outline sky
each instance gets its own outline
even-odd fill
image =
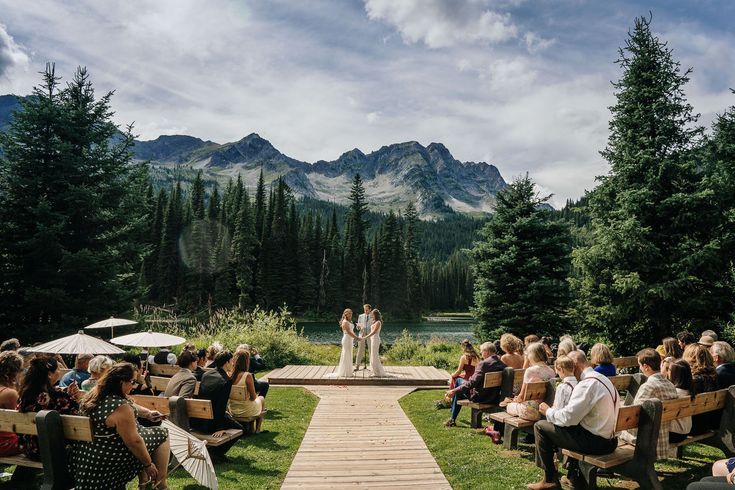
[[[77,66],[87,66],[97,92],[116,91],[112,100],[116,124],[132,123],[140,139],[153,139],[163,134],[186,134],[221,143],[235,141],[255,131],[286,155],[303,161],[332,160],[355,147],[367,153],[389,144],[406,141],[443,142],[457,160],[487,162],[496,165],[507,182],[528,172],[543,193],[553,193],[552,204],[559,206],[568,198],[576,199],[595,186],[595,177],[609,172],[598,152],[606,146],[610,106],[615,102],[612,84],[622,74],[615,62],[636,16],[653,14],[652,31],[669,45],[684,68],[694,68],[685,91],[705,127],[735,102],[729,87],[735,87],[735,2],[728,0],[599,1],[595,0],[207,0],[32,1],[0,0],[0,94],[29,94],[48,61],[56,63],[56,73],[69,80]]]

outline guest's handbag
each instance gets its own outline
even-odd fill
[[[539,403],[534,400],[530,400],[518,404],[518,416],[524,420],[533,421],[537,421],[541,419],[541,414],[539,410]]]

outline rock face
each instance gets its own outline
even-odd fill
[[[162,136],[154,140],[136,142],[134,152],[136,159],[147,160],[158,166],[183,166],[203,170],[212,177],[235,177],[239,174],[250,189],[255,187],[262,166],[267,184],[281,176],[297,195],[346,204],[353,176],[358,172],[363,179],[367,198],[373,209],[382,210],[402,208],[410,201],[414,201],[422,217],[430,217],[449,212],[484,213],[493,212],[496,193],[507,185],[496,167],[485,163],[461,162],[455,159],[442,143],[432,143],[425,147],[414,141],[389,145],[367,155],[357,149],[350,150],[334,161],[319,161],[312,164],[293,159],[279,152],[270,142],[253,133],[238,141],[221,145],[189,136]]]

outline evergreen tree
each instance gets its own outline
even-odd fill
[[[406,292],[406,310],[410,313],[415,315],[421,311],[421,297],[419,292],[420,284],[420,279],[418,255],[418,248],[416,232],[416,227],[418,220],[418,214],[412,201],[408,203],[405,212],[405,217],[406,225],[404,245]]]
[[[248,195],[245,190],[242,194],[242,202],[239,208],[239,213],[232,245],[232,256],[238,292],[238,304],[241,309],[252,305],[252,268],[254,259],[253,255],[254,245],[256,240],[252,212]]]
[[[79,68],[69,83],[61,90],[53,65],[47,65],[42,84],[33,90],[33,96],[20,101],[23,110],[15,113],[8,131],[0,134],[0,215],[3,231],[0,236],[0,324],[5,335],[10,337],[23,327],[26,338],[43,332],[48,338],[50,329],[78,325],[128,308],[138,287],[138,274],[147,246],[134,240],[143,234],[148,222],[141,222],[147,212],[144,206],[131,207],[131,202],[142,201],[141,186],[135,183],[135,166],[131,166],[133,137],[129,128],[122,134],[111,121],[113,113],[110,107],[111,92],[97,99],[86,69]],[[113,135],[121,135],[113,142]]]
[[[473,309],[477,321],[476,336],[483,341],[498,338],[501,333],[511,332],[521,337],[531,333],[539,335],[557,335],[565,330],[565,311],[568,306],[568,292],[567,277],[570,259],[570,235],[566,223],[552,219],[550,213],[540,208],[549,198],[540,198],[535,191],[533,182],[526,176],[515,181],[497,195],[495,214],[481,232],[481,238],[473,248],[475,288],[474,293],[475,305]]]
[[[366,238],[368,223],[365,218],[367,206],[364,187],[360,175],[356,174],[353,181],[349,197],[350,204],[345,228],[344,265],[344,274],[345,296],[347,303],[354,305],[361,304],[363,285],[362,276],[365,264]]]
[[[632,352],[642,346],[659,344],[662,338],[695,321],[700,328],[723,317],[722,290],[717,284],[723,272],[713,270],[720,265],[708,243],[715,216],[712,212],[710,191],[701,185],[702,173],[695,148],[703,129],[695,125],[697,117],[686,100],[683,88],[688,80],[689,70],[682,73],[669,48],[651,33],[648,19],[639,18],[620,52],[619,63],[623,70],[622,78],[615,84],[617,103],[611,108],[612,116],[608,144],[602,154],[611,165],[610,172],[589,196],[590,243],[577,251],[574,261],[580,275],[572,279],[577,298],[577,310],[581,312],[579,320],[589,329],[607,336],[611,341]]]
[[[205,220],[205,195],[204,184],[201,170],[199,170],[190,188],[188,205],[190,220],[189,225],[184,236],[182,251],[185,255],[184,263],[187,267],[185,284],[187,293],[187,301],[195,307],[201,307],[208,298],[210,290],[210,274],[212,238],[209,222]]]
[[[181,185],[178,181],[169,198],[162,226],[163,231],[158,256],[158,271],[156,289],[159,293],[159,299],[164,302],[172,300],[178,297],[180,293],[181,261],[178,244],[178,240],[182,229],[183,213],[183,201]]]

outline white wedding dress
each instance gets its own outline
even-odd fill
[[[337,371],[331,374],[329,377],[353,377],[353,362],[352,360],[353,338],[346,333],[343,332],[342,343],[341,341],[342,347],[339,365],[337,367]],[[354,324],[350,322],[346,322],[350,330],[354,330]]]
[[[374,377],[387,377],[387,374],[381,363],[379,354],[380,346],[380,331],[382,328],[382,323],[381,321],[377,332],[369,339],[370,343],[370,368]],[[375,332],[376,324],[372,324],[373,331]]]

